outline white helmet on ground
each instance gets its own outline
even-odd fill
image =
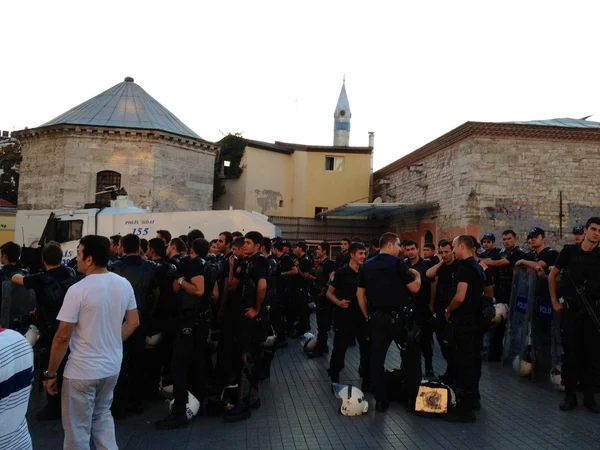
[[[315,347],[316,347],[317,339],[312,333],[308,332],[301,337],[300,343],[305,352],[310,352],[314,351]]]
[[[532,371],[533,367],[532,363],[526,359],[522,359],[518,354],[513,361],[513,368],[517,374],[521,377],[525,377],[530,375]]]
[[[555,366],[551,369],[550,374],[550,379],[555,388],[556,389],[560,391],[565,391],[565,387],[562,383],[562,379],[561,366]]]
[[[40,333],[38,329],[35,325],[31,324],[28,329],[24,336],[29,343],[33,347],[39,339],[40,335]]]
[[[336,383],[332,383],[332,387],[336,396],[342,400],[342,403],[339,411],[342,415],[349,416],[357,416],[368,412],[368,403],[365,398],[364,394],[361,390],[350,385],[345,385]]]
[[[508,314],[508,306],[504,303],[497,303],[494,305],[495,311],[495,316],[493,320],[493,323],[499,324],[504,322],[507,320]]]
[[[161,342],[163,337],[163,333],[160,332],[151,336],[146,336],[145,341],[145,349],[150,349],[154,348]]]
[[[200,408],[200,402],[188,391],[188,401],[186,405],[186,416],[188,420],[191,420],[198,412]],[[174,399],[169,402],[169,412],[171,412],[174,404]]]

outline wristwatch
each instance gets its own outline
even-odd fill
[[[183,283],[185,279],[186,278],[183,277],[179,278],[178,283],[181,287]]]
[[[44,379],[45,380],[49,380],[54,379],[58,376],[57,375],[55,372],[54,375],[50,375],[47,369],[46,371],[44,371],[42,375]]]

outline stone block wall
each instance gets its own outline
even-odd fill
[[[549,141],[528,139],[505,139],[477,138],[473,141],[473,154],[478,162],[473,168],[472,180],[476,194],[469,210],[474,224],[476,218],[482,232],[494,232],[498,239],[505,228],[515,229],[523,245],[528,230],[535,225],[547,231],[547,239],[552,246],[558,247],[572,239],[571,230],[577,224],[582,224],[593,215],[600,215],[600,199],[596,187],[600,172],[600,142]],[[562,238],[560,234],[561,221],[561,191],[562,195]]]
[[[22,133],[20,137],[23,151],[23,161],[20,172],[19,209],[56,209],[66,207],[81,207],[86,203],[93,203],[95,199],[97,173],[106,169],[121,173],[121,186],[125,188],[136,206],[161,211],[207,210],[212,208],[212,195],[215,151],[213,147],[147,132],[115,131],[104,129],[71,129],[48,133]]]

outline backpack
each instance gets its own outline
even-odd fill
[[[216,258],[207,258],[206,260],[202,260],[204,265],[204,270],[203,274],[204,278],[204,293],[203,300],[211,301],[214,287],[218,280],[221,271],[221,267],[219,263]]]

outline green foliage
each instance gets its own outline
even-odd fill
[[[22,160],[21,151],[21,147],[19,143],[14,143],[0,147],[0,171],[2,172],[0,175],[0,198],[17,205],[19,177],[18,167]]]
[[[242,137],[241,133],[229,133],[219,142],[220,150],[215,159],[214,178],[213,201],[217,201],[226,191],[223,181],[225,179],[239,179],[242,174],[245,167],[240,164],[248,141]],[[225,161],[229,161],[229,167],[224,167]]]

